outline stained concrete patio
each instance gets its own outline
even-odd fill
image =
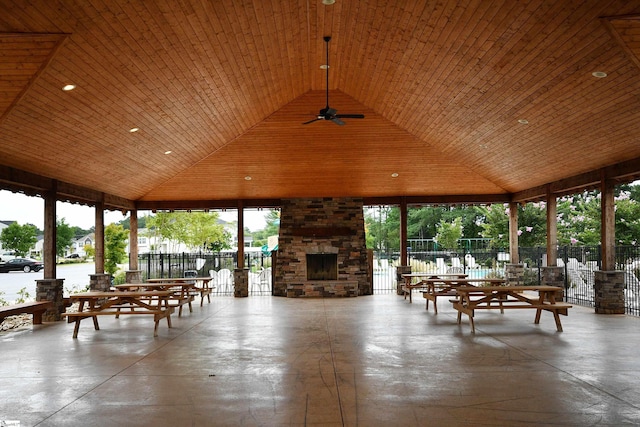
[[[419,295],[412,304],[395,294],[339,299],[294,299],[267,297],[214,297],[212,302],[174,319],[172,330],[163,322],[155,339],[150,317],[100,318],[101,331],[94,331],[90,320],[83,321],[78,339],[72,339],[72,325],[60,321],[0,335],[0,420],[17,420],[20,426],[300,426],[307,425],[340,426],[616,425],[640,425],[640,319],[622,315],[595,315],[592,308],[574,307],[563,320],[564,332],[556,332],[551,313],[543,313],[540,325],[533,324],[533,310],[485,311],[476,314],[476,335],[471,334],[467,321],[458,326],[451,305],[443,299],[437,316],[426,310]]]

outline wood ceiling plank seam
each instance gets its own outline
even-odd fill
[[[435,54],[426,41],[432,39],[433,27],[425,24],[424,28],[420,28],[421,21],[420,17],[428,13],[428,3],[424,2],[421,9],[416,9],[406,12],[408,21],[402,25],[407,29],[396,50],[402,51],[401,58],[397,60],[390,56],[388,58],[391,67],[395,68],[388,83],[388,87],[395,87],[399,89],[395,91],[387,91],[383,98],[379,101],[379,105],[385,106],[381,113],[386,117],[395,122],[408,106],[407,93],[407,82],[414,77],[415,67],[419,67],[418,62],[423,66],[425,73],[436,60]],[[432,32],[428,34],[424,32],[425,28],[431,28]],[[413,40],[420,40],[421,44],[416,44]],[[415,64],[410,66],[407,64]]]
[[[575,65],[565,72],[568,75],[562,75],[552,78],[541,86],[540,83],[532,82],[525,85],[528,89],[524,92],[520,94],[521,100],[515,104],[511,103],[512,105],[511,109],[517,111],[523,111],[522,117],[526,116],[530,118],[537,115],[535,112],[539,105],[562,105],[569,102],[572,104],[572,109],[577,109],[582,106],[577,103],[574,94],[569,98],[560,94],[569,94],[575,92],[574,88],[576,84],[580,88],[580,80],[575,84],[575,77],[579,77],[572,72],[572,68],[579,69],[586,69],[589,62],[595,65],[602,59],[602,54],[597,53],[598,41],[603,42],[597,37],[593,40],[583,37],[583,46],[579,48],[575,45],[571,50],[588,51],[592,52],[589,56],[587,52],[579,55],[581,61],[585,62],[581,65]],[[609,51],[605,56],[611,56],[615,55],[614,51]],[[593,79],[588,73],[588,77],[583,81],[592,81]],[[525,114],[529,111],[533,111],[533,114]],[[503,99],[497,102],[506,102]]]
[[[255,50],[260,61],[255,68],[262,76],[260,87],[256,87],[256,94],[266,102],[266,108],[261,112],[262,116],[261,120],[269,116],[284,104],[280,99],[282,91],[287,91],[286,87],[291,80],[283,77],[291,67],[283,56],[286,51],[284,39],[286,15],[282,9],[285,4],[269,5],[270,14],[263,14],[259,12],[264,9],[264,3],[260,2],[254,5],[252,18],[256,21],[257,25],[250,25],[243,30],[247,35],[251,35],[250,40],[255,40]],[[273,33],[260,31],[261,27],[273,28]]]
[[[176,108],[172,110],[188,113],[180,117],[182,124],[180,134],[185,136],[179,138],[184,142],[180,143],[184,148],[184,152],[193,152],[189,162],[194,162],[196,158],[211,151],[211,137],[205,135],[202,131],[203,126],[208,129],[217,125],[211,118],[213,113],[209,110],[210,105],[203,96],[202,92],[195,82],[204,80],[201,73],[199,81],[195,71],[202,73],[201,67],[188,66],[183,55],[176,55],[177,49],[170,49],[169,54],[172,59],[171,66],[178,64],[184,69],[189,71],[189,76],[185,75],[183,85],[191,95],[187,98],[182,94],[183,90],[175,85],[174,95],[183,105],[195,101],[199,107],[191,108]],[[168,10],[161,13],[155,20],[159,26],[171,26],[174,31],[174,41],[167,40],[163,43],[170,44],[177,43],[192,56],[196,47],[190,37],[199,28],[193,23],[198,21],[198,14],[194,12],[189,15],[192,19],[183,14]],[[200,64],[200,62],[194,55],[194,64]],[[176,22],[167,20],[176,17]],[[177,18],[183,16],[184,18]]]
[[[231,93],[227,88],[232,87],[229,77],[224,71],[218,60],[216,52],[212,48],[219,41],[211,37],[214,33],[210,30],[215,27],[217,23],[217,17],[209,3],[206,4],[202,4],[203,8],[196,15],[200,20],[200,24],[202,31],[198,33],[205,38],[199,38],[201,43],[200,48],[204,52],[203,56],[207,58],[207,61],[201,61],[200,63],[204,68],[204,73],[209,87],[216,98],[212,112],[217,118],[223,117],[228,113],[219,107],[224,105],[227,99],[231,100]],[[225,130],[228,138],[235,136],[244,131],[234,120],[234,125],[230,128],[229,123],[225,123]],[[221,119],[217,119],[216,126],[219,130],[222,126]],[[225,143],[222,141],[216,141],[216,148],[221,147]]]
[[[305,81],[309,71],[309,65],[305,60],[309,56],[303,53],[306,47],[300,43],[307,38],[303,36],[305,29],[295,23],[300,22],[302,17],[295,16],[302,8],[293,7],[288,3],[283,3],[282,7],[286,9],[282,12],[288,17],[278,25],[278,34],[282,39],[279,44],[283,47],[286,54],[284,57],[282,74],[289,74],[286,79],[289,83],[284,85],[284,91],[280,90],[281,94],[278,98],[278,106],[281,107],[304,93],[309,87]],[[285,21],[291,27],[286,29]]]
[[[448,22],[457,22],[453,24],[444,27],[450,29],[447,31],[443,30],[439,31],[437,40],[444,38],[442,42],[434,41],[433,44],[442,46],[435,49],[430,49],[430,52],[424,56],[426,62],[430,63],[436,61],[435,56],[443,50],[444,46],[451,46],[446,51],[439,64],[435,69],[436,73],[430,78],[415,78],[418,85],[408,96],[407,103],[408,107],[407,111],[403,111],[402,115],[398,117],[398,122],[402,123],[402,127],[406,127],[411,118],[416,119],[423,116],[428,109],[424,104],[426,101],[424,97],[418,95],[418,90],[421,93],[432,93],[436,86],[436,82],[442,78],[441,74],[450,67],[451,62],[458,56],[462,56],[471,49],[468,46],[462,54],[460,50],[465,47],[465,42],[469,37],[473,37],[474,31],[482,20],[478,20],[475,24],[472,24],[474,14],[477,13],[477,7],[473,8],[469,5],[463,10],[459,8],[454,9],[448,17]],[[460,26],[464,28],[463,32],[455,31],[453,27],[462,20],[466,23]],[[488,5],[494,3],[488,2],[480,2],[480,5]],[[457,10],[460,15],[458,16],[454,15]],[[415,72],[416,76],[424,73]],[[441,85],[443,91],[446,85]],[[443,71],[438,73],[439,69]]]
[[[367,17],[367,22],[370,18],[370,24],[366,33],[360,35],[364,38],[358,40],[359,47],[358,50],[363,52],[360,60],[357,61],[353,67],[366,72],[357,72],[357,78],[347,79],[347,73],[339,72],[350,68],[351,57],[340,56],[340,49],[334,49],[333,63],[337,64],[336,71],[334,77],[336,81],[334,87],[345,92],[345,85],[348,80],[350,83],[348,89],[351,95],[362,100],[362,94],[367,88],[371,86],[371,77],[372,73],[376,68],[376,63],[380,55],[379,46],[381,42],[385,37],[384,29],[389,26],[389,16],[386,16],[391,5],[387,4],[369,8],[370,13]],[[354,41],[344,39],[339,41],[342,43],[352,42]]]
[[[169,79],[172,86],[154,87],[149,85],[148,90],[152,92],[162,91],[163,94],[168,92],[175,101],[170,103],[165,98],[164,105],[170,108],[173,117],[183,124],[180,134],[184,136],[178,138],[184,140],[188,137],[192,147],[194,143],[199,152],[207,148],[199,142],[203,138],[199,138],[189,130],[198,123],[211,123],[206,112],[206,106],[194,84],[197,79],[193,71],[198,67],[191,64],[187,64],[185,56],[177,54],[178,48],[189,53],[190,58],[193,46],[188,39],[187,30],[192,28],[187,15],[194,15],[193,9],[185,5],[188,8],[184,11],[164,10],[142,10],[141,16],[149,14],[145,39],[161,50],[155,59],[163,69],[173,69],[174,78]],[[200,108],[184,108],[187,101],[182,93],[189,92],[189,102],[195,101]],[[155,31],[151,25],[161,28],[165,28],[164,32]],[[163,114],[167,113],[166,108],[162,107]],[[179,108],[175,103],[177,102],[184,107]],[[167,34],[167,28],[171,28],[171,33]],[[170,14],[171,20],[166,18]],[[162,81],[166,81],[163,77]]]
[[[536,77],[538,76],[547,74],[543,73],[543,69],[539,70],[542,66],[539,61],[537,61],[530,55],[528,56],[532,60],[521,68],[531,68],[531,72],[529,74],[532,78],[528,81],[521,78],[517,80],[511,77],[510,79],[504,81],[504,86],[518,86],[513,91],[517,91],[519,86],[527,88],[527,92],[533,92],[539,87],[535,85],[544,83]],[[583,56],[582,51],[586,49],[592,51],[594,51],[597,45],[596,43],[600,37],[589,32],[592,36],[590,38],[584,37],[576,37],[576,39],[581,41],[568,46],[563,52],[573,52],[575,57],[579,58],[579,57]],[[506,97],[510,95],[509,93],[499,93],[497,97],[492,105],[498,105],[504,103]],[[536,68],[529,66],[533,64],[538,64]],[[557,54],[559,55],[566,58],[566,55]],[[526,97],[527,93],[526,92],[522,94]],[[583,47],[578,48],[579,44]]]
[[[457,116],[452,117],[451,119],[452,123],[454,121],[460,120],[460,114],[464,113],[465,115],[466,113],[466,111],[461,111],[459,112],[458,112]],[[559,14],[554,15],[559,18],[555,20],[557,21],[563,16]],[[489,105],[489,101],[491,100],[486,100],[484,104]],[[458,96],[458,97],[462,95],[462,91]],[[470,84],[474,84],[473,80]],[[536,55],[530,55],[532,57]],[[505,86],[508,84],[504,83]]]
[[[242,83],[250,78],[245,69],[238,61],[237,55],[234,52],[234,48],[238,51],[237,39],[235,35],[235,31],[237,27],[236,13],[234,9],[235,4],[229,5],[222,3],[220,8],[225,9],[225,19],[220,19],[222,30],[228,36],[227,43],[222,45],[222,49],[225,53],[225,57],[228,64],[229,74],[233,74],[231,80],[233,87],[233,94],[239,101],[238,110],[228,115],[241,122],[245,129],[258,122],[260,118],[255,115],[254,107],[252,109],[252,100],[249,96],[246,89],[246,83]],[[228,10],[224,7],[232,7]],[[244,117],[238,117],[238,115],[244,115]]]
[[[399,81],[396,76],[399,61],[397,57],[387,53],[383,50],[379,56],[379,72],[375,74],[372,73],[371,86],[363,93],[358,95],[357,99],[361,100],[363,104],[374,106],[376,110],[386,105],[384,98],[390,94],[388,88],[396,85]],[[388,51],[397,52],[402,51],[402,46],[406,46],[410,38],[408,37],[409,31],[410,20],[413,14],[409,10],[410,5],[404,4],[399,4],[397,8],[394,31],[389,31],[392,35],[388,37],[389,43]],[[415,8],[417,3],[415,1],[412,6]],[[384,110],[378,112],[382,115]],[[421,7],[426,7],[424,3]]]
[[[370,28],[366,34],[363,34],[364,39],[360,42],[366,46],[366,50],[363,56],[363,61],[357,65],[366,72],[360,73],[358,78],[351,80],[349,91],[356,99],[364,99],[364,93],[368,92],[372,84],[372,79],[374,74],[374,70],[378,70],[382,55],[382,50],[381,46],[387,38],[389,33],[388,29],[393,28],[394,16],[394,9],[391,4],[387,3],[374,8],[373,9]],[[346,83],[344,79],[339,79],[339,87],[345,87]]]
[[[513,48],[509,44],[504,36],[505,31],[512,29],[508,32],[513,35],[517,32],[516,28],[522,30],[529,16],[528,11],[523,11],[516,16],[512,9],[501,7],[493,12],[487,11],[492,15],[483,15],[481,22],[490,25],[495,25],[495,30],[488,34],[485,38],[476,40],[482,46],[479,51],[485,52],[482,56],[481,60],[487,62],[497,60],[496,54],[506,48]],[[460,56],[458,64],[454,66],[467,70],[460,75],[459,83],[456,90],[450,90],[451,96],[448,97],[447,104],[442,106],[444,114],[453,107],[457,102],[462,93],[467,93],[473,86],[473,77],[477,72],[476,68],[480,62],[473,62],[477,65],[473,67],[467,64],[463,65],[462,60],[467,56]],[[457,119],[449,119],[448,123],[458,123]],[[444,97],[443,92],[437,92],[436,97]],[[425,138],[427,135],[431,129],[425,129]],[[515,8],[516,2],[510,4]],[[511,44],[516,43],[512,39]]]
[[[370,105],[375,105],[379,110],[380,106],[386,106],[385,110],[377,111],[386,117],[390,112],[394,111],[397,94],[387,88],[402,86],[406,80],[406,76],[402,74],[399,70],[408,68],[407,65],[410,52],[412,52],[410,45],[416,31],[419,21],[416,17],[418,17],[425,13],[424,10],[428,7],[426,2],[415,2],[412,9],[407,8],[402,10],[402,14],[398,19],[398,28],[402,29],[397,32],[389,47],[389,52],[403,52],[398,59],[393,55],[387,54],[381,72],[377,73],[380,79],[384,76],[388,76],[385,81],[381,81],[377,85],[380,89],[371,99],[367,99]]]
[[[424,9],[423,13],[428,15],[424,26],[428,31],[417,28],[412,41],[404,53],[408,58],[402,61],[402,63],[417,62],[414,58],[418,57],[423,58],[422,63],[432,63],[435,58],[436,52],[433,46],[435,46],[439,37],[449,21],[449,17],[455,8],[455,5],[451,3],[444,5],[437,3],[432,11]],[[410,111],[413,107],[410,98],[414,91],[416,80],[410,76],[414,73],[414,67],[407,67],[407,74],[403,81],[407,82],[398,91],[398,97],[401,93],[401,100],[397,105],[399,113],[388,118],[404,128],[406,124],[405,118],[407,114],[418,113]],[[440,5],[440,14],[436,15],[437,10]],[[422,46],[419,50],[415,46]],[[422,21],[419,19],[418,24]]]
[[[404,8],[400,7],[391,8],[387,5],[390,10],[385,9],[384,15],[388,17],[388,21],[387,28],[394,29],[382,33],[373,49],[377,56],[373,58],[370,70],[373,70],[367,74],[367,80],[363,85],[361,92],[351,94],[365,105],[378,106],[375,101],[381,97],[381,93],[389,86],[389,80],[392,75],[392,63],[389,58],[398,56],[399,44],[398,40],[402,38],[402,35],[405,31],[402,21],[408,16],[404,13]],[[345,91],[351,91],[346,82],[340,86],[345,87]],[[385,45],[390,46],[386,52],[384,48]]]
[[[338,74],[344,74],[349,81],[356,81],[361,78],[359,71],[360,64],[364,63],[364,58],[367,49],[367,45],[364,40],[368,39],[367,28],[367,24],[371,21],[371,17],[375,12],[375,8],[366,6],[361,2],[349,2],[348,12],[340,22],[344,23],[338,31],[339,34],[323,34],[332,36],[332,40],[329,44],[329,64],[337,64],[329,69],[329,90],[333,90],[337,89],[337,80]],[[338,70],[338,64],[343,63],[344,69]],[[357,19],[347,18],[354,15],[360,17]],[[346,60],[340,61],[343,56]],[[361,11],[365,16],[360,16]]]
[[[222,106],[227,107],[219,113],[226,118],[235,117],[237,111],[241,110],[241,101],[234,96],[238,91],[239,84],[237,80],[237,76],[229,72],[231,70],[229,56],[233,54],[228,48],[230,41],[227,36],[228,32],[224,28],[222,20],[226,19],[224,10],[220,11],[219,8],[223,8],[222,3],[211,3],[211,14],[212,22],[217,23],[217,26],[212,26],[214,38],[211,39],[211,50],[209,58],[216,60],[219,66],[215,68],[216,72],[224,82],[225,97],[228,101]],[[246,129],[240,120],[226,120],[227,124],[234,127],[236,136],[240,134]]]
[[[242,31],[238,16],[246,16],[244,9],[237,3],[233,3],[235,11],[228,21],[230,25],[230,30],[234,37],[236,50],[238,50],[238,54],[232,56],[235,71],[240,73],[242,77],[239,81],[239,89],[243,95],[245,111],[242,112],[249,117],[251,125],[257,124],[264,116],[258,111],[269,111],[263,100],[258,94],[256,90],[251,91],[253,80],[248,71],[251,66],[251,62],[247,63],[247,55],[240,53],[244,51],[239,47],[243,44],[240,38]]]

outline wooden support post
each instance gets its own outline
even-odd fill
[[[549,189],[547,189],[546,203],[547,209],[547,243],[546,247],[547,259],[547,266],[557,266],[557,200],[554,194],[551,193]]]
[[[400,257],[401,265],[405,266],[409,265],[408,253],[407,246],[407,220],[408,216],[406,199],[403,197],[401,201],[400,208],[400,244],[401,252]]]
[[[602,271],[615,271],[615,214],[614,183],[610,180],[606,180],[603,174],[601,185],[601,236],[602,258]]]
[[[509,237],[510,259],[510,264],[519,264],[518,239],[518,204],[515,202],[509,202]]]
[[[137,210],[130,210],[130,223],[129,246],[129,270],[138,270],[138,253],[139,255],[138,246],[138,221]]]
[[[238,201],[238,211],[237,233],[238,237],[237,254],[237,263],[236,267],[241,270],[244,266],[244,209],[242,201]]]
[[[57,252],[56,246],[57,234],[56,229],[57,223],[56,219],[57,181],[53,181],[52,188],[44,196],[44,237],[43,254],[44,270],[43,279],[56,279],[56,274]]]
[[[95,209],[95,254],[94,258],[95,268],[95,274],[104,274],[104,248],[105,244],[104,235],[104,201],[96,202]]]

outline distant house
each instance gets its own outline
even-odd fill
[[[86,257],[85,247],[95,247],[95,233],[91,233],[76,239],[72,241],[65,256],[72,254],[77,254],[81,257]]]

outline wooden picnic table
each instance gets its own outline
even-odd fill
[[[209,276],[202,276],[200,277],[186,277],[164,278],[160,278],[148,279],[146,283],[194,283],[195,285],[194,291],[200,294],[201,299],[200,306],[203,306],[204,297],[206,296],[210,304],[210,296],[214,288],[210,282],[214,279]]]
[[[140,315],[145,314],[154,316],[154,337],[157,337],[158,324],[162,318],[166,318],[168,326],[171,329],[171,320],[170,316],[173,311],[173,307],[169,306],[169,298],[173,295],[173,291],[96,291],[71,294],[69,298],[73,302],[79,302],[78,312],[63,313],[69,323],[75,322],[73,338],[77,338],[80,322],[86,318],[92,318],[95,330],[100,330],[97,315],[113,315],[117,318],[121,315]],[[121,311],[124,307],[127,311]]]
[[[405,300],[408,294],[409,297],[409,302],[412,303],[412,289],[426,289],[425,279],[437,279],[456,278],[458,279],[465,278],[469,275],[462,273],[438,273],[420,272],[418,273],[413,273],[401,274],[405,281],[404,285],[402,285],[402,290]],[[424,279],[414,283],[411,282],[415,279]]]
[[[555,320],[557,331],[562,332],[562,327],[559,316],[561,314],[566,316],[571,305],[556,301],[555,296],[563,288],[554,286],[540,285],[531,286],[481,286],[477,287],[463,286],[455,288],[458,298],[450,301],[458,312],[457,320],[460,325],[462,313],[468,314],[472,332],[475,332],[474,313],[476,309],[494,309],[499,308],[503,314],[505,309],[536,309],[534,324],[539,324],[542,310],[552,312]],[[536,294],[535,297],[527,295],[527,292]],[[480,298],[476,297],[480,294]]]
[[[166,283],[127,283],[113,286],[118,290],[127,291],[172,291],[173,294],[168,298],[169,304],[171,307],[178,308],[178,315],[181,316],[183,306],[188,305],[190,313],[193,311],[191,302],[194,300],[194,292],[198,291],[194,282],[184,282],[172,283],[168,282]]]
[[[502,278],[470,278],[466,277],[462,278],[453,278],[428,278],[423,280],[422,283],[424,287],[422,294],[426,301],[425,309],[429,310],[429,301],[433,302],[435,314],[437,314],[437,300],[438,296],[446,296],[453,297],[457,296],[456,289],[461,286],[494,285],[502,285],[506,284],[506,279]]]

